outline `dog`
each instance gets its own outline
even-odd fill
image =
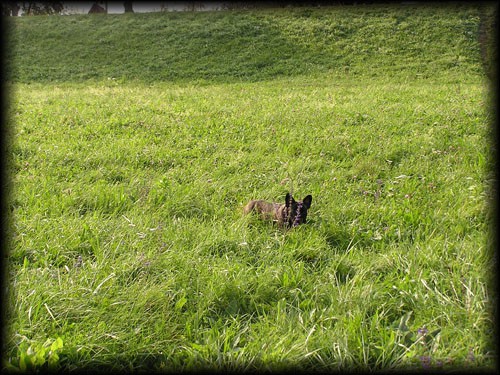
[[[263,219],[275,222],[281,227],[289,228],[298,226],[298,225],[306,223],[308,210],[311,206],[312,200],[312,196],[308,195],[301,201],[297,201],[292,197],[290,193],[287,193],[285,197],[285,203],[273,203],[262,200],[251,200],[244,208],[244,213],[248,214],[251,212],[257,212]]]

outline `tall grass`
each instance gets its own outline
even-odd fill
[[[16,54],[14,67],[48,52],[29,43],[28,31],[56,23],[109,25],[118,28],[136,22],[153,31],[166,19],[187,29],[183,42],[213,39],[208,35],[190,38],[205,24],[213,24],[213,38],[223,38],[217,24],[223,21],[247,32],[264,19],[283,26],[288,38],[316,35],[300,58],[318,62],[321,42],[326,55],[347,58],[330,39],[318,33],[341,23],[345,11],[363,25],[375,51],[388,46],[381,35],[395,36],[384,26],[388,19],[409,22],[421,16],[423,35],[432,35],[436,44],[425,59],[418,51],[425,38],[402,38],[399,58],[391,60],[376,53],[356,54],[355,75],[318,63],[310,74],[295,71],[293,66],[308,66],[291,51],[291,69],[274,77],[267,68],[238,67],[250,79],[238,81],[234,64],[207,79],[189,70],[195,63],[189,60],[179,80],[154,82],[134,69],[139,60],[131,59],[129,68],[96,64],[90,42],[81,45],[91,55],[86,72],[66,81],[79,62],[38,80],[19,69],[12,90],[10,112],[14,136],[8,154],[13,191],[9,198],[12,222],[12,245],[8,254],[8,309],[4,368],[150,370],[229,370],[462,369],[494,369],[496,360],[490,283],[492,252],[490,200],[492,195],[491,119],[488,88],[482,75],[475,39],[455,30],[477,30],[476,8],[459,6],[446,16],[439,10],[423,14],[425,7],[388,8],[390,17],[376,7],[333,8],[324,13],[313,9],[249,12],[97,17],[35,18],[16,20],[15,32],[25,43],[26,58]],[[307,223],[287,232],[241,212],[242,206],[252,197],[280,201],[291,189],[297,198],[314,195]],[[107,69],[119,69],[143,80],[107,80]],[[462,63],[455,66],[440,65],[455,44]],[[337,43],[362,43],[347,31]],[[421,63],[399,69],[399,62],[413,58]],[[235,49],[221,53],[247,62]],[[97,69],[98,81],[82,80]],[[439,33],[424,34],[431,23]],[[277,50],[270,58],[278,60],[284,52]],[[247,34],[232,37],[237,45]],[[48,64],[33,69],[47,72]]]

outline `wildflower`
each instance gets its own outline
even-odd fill
[[[420,356],[420,360],[423,368],[427,369],[430,368],[431,361],[431,357],[429,356]]]
[[[424,327],[419,328],[417,332],[419,336],[424,336],[428,333],[428,329],[424,326]]]
[[[467,356],[467,361],[470,362],[474,362],[475,360],[475,358],[472,348],[470,348]]]

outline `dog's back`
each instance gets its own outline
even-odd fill
[[[260,215],[264,219],[271,220],[279,222],[279,217],[282,216],[281,214],[285,205],[283,204],[273,203],[262,200],[251,200],[244,208],[244,213],[247,214],[254,211]]]

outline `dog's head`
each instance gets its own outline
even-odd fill
[[[290,193],[287,193],[285,199],[285,204],[288,213],[287,222],[288,227],[294,227],[304,223],[306,223],[308,209],[310,208],[312,201],[312,196],[308,195],[301,201],[297,201],[292,197]]]

